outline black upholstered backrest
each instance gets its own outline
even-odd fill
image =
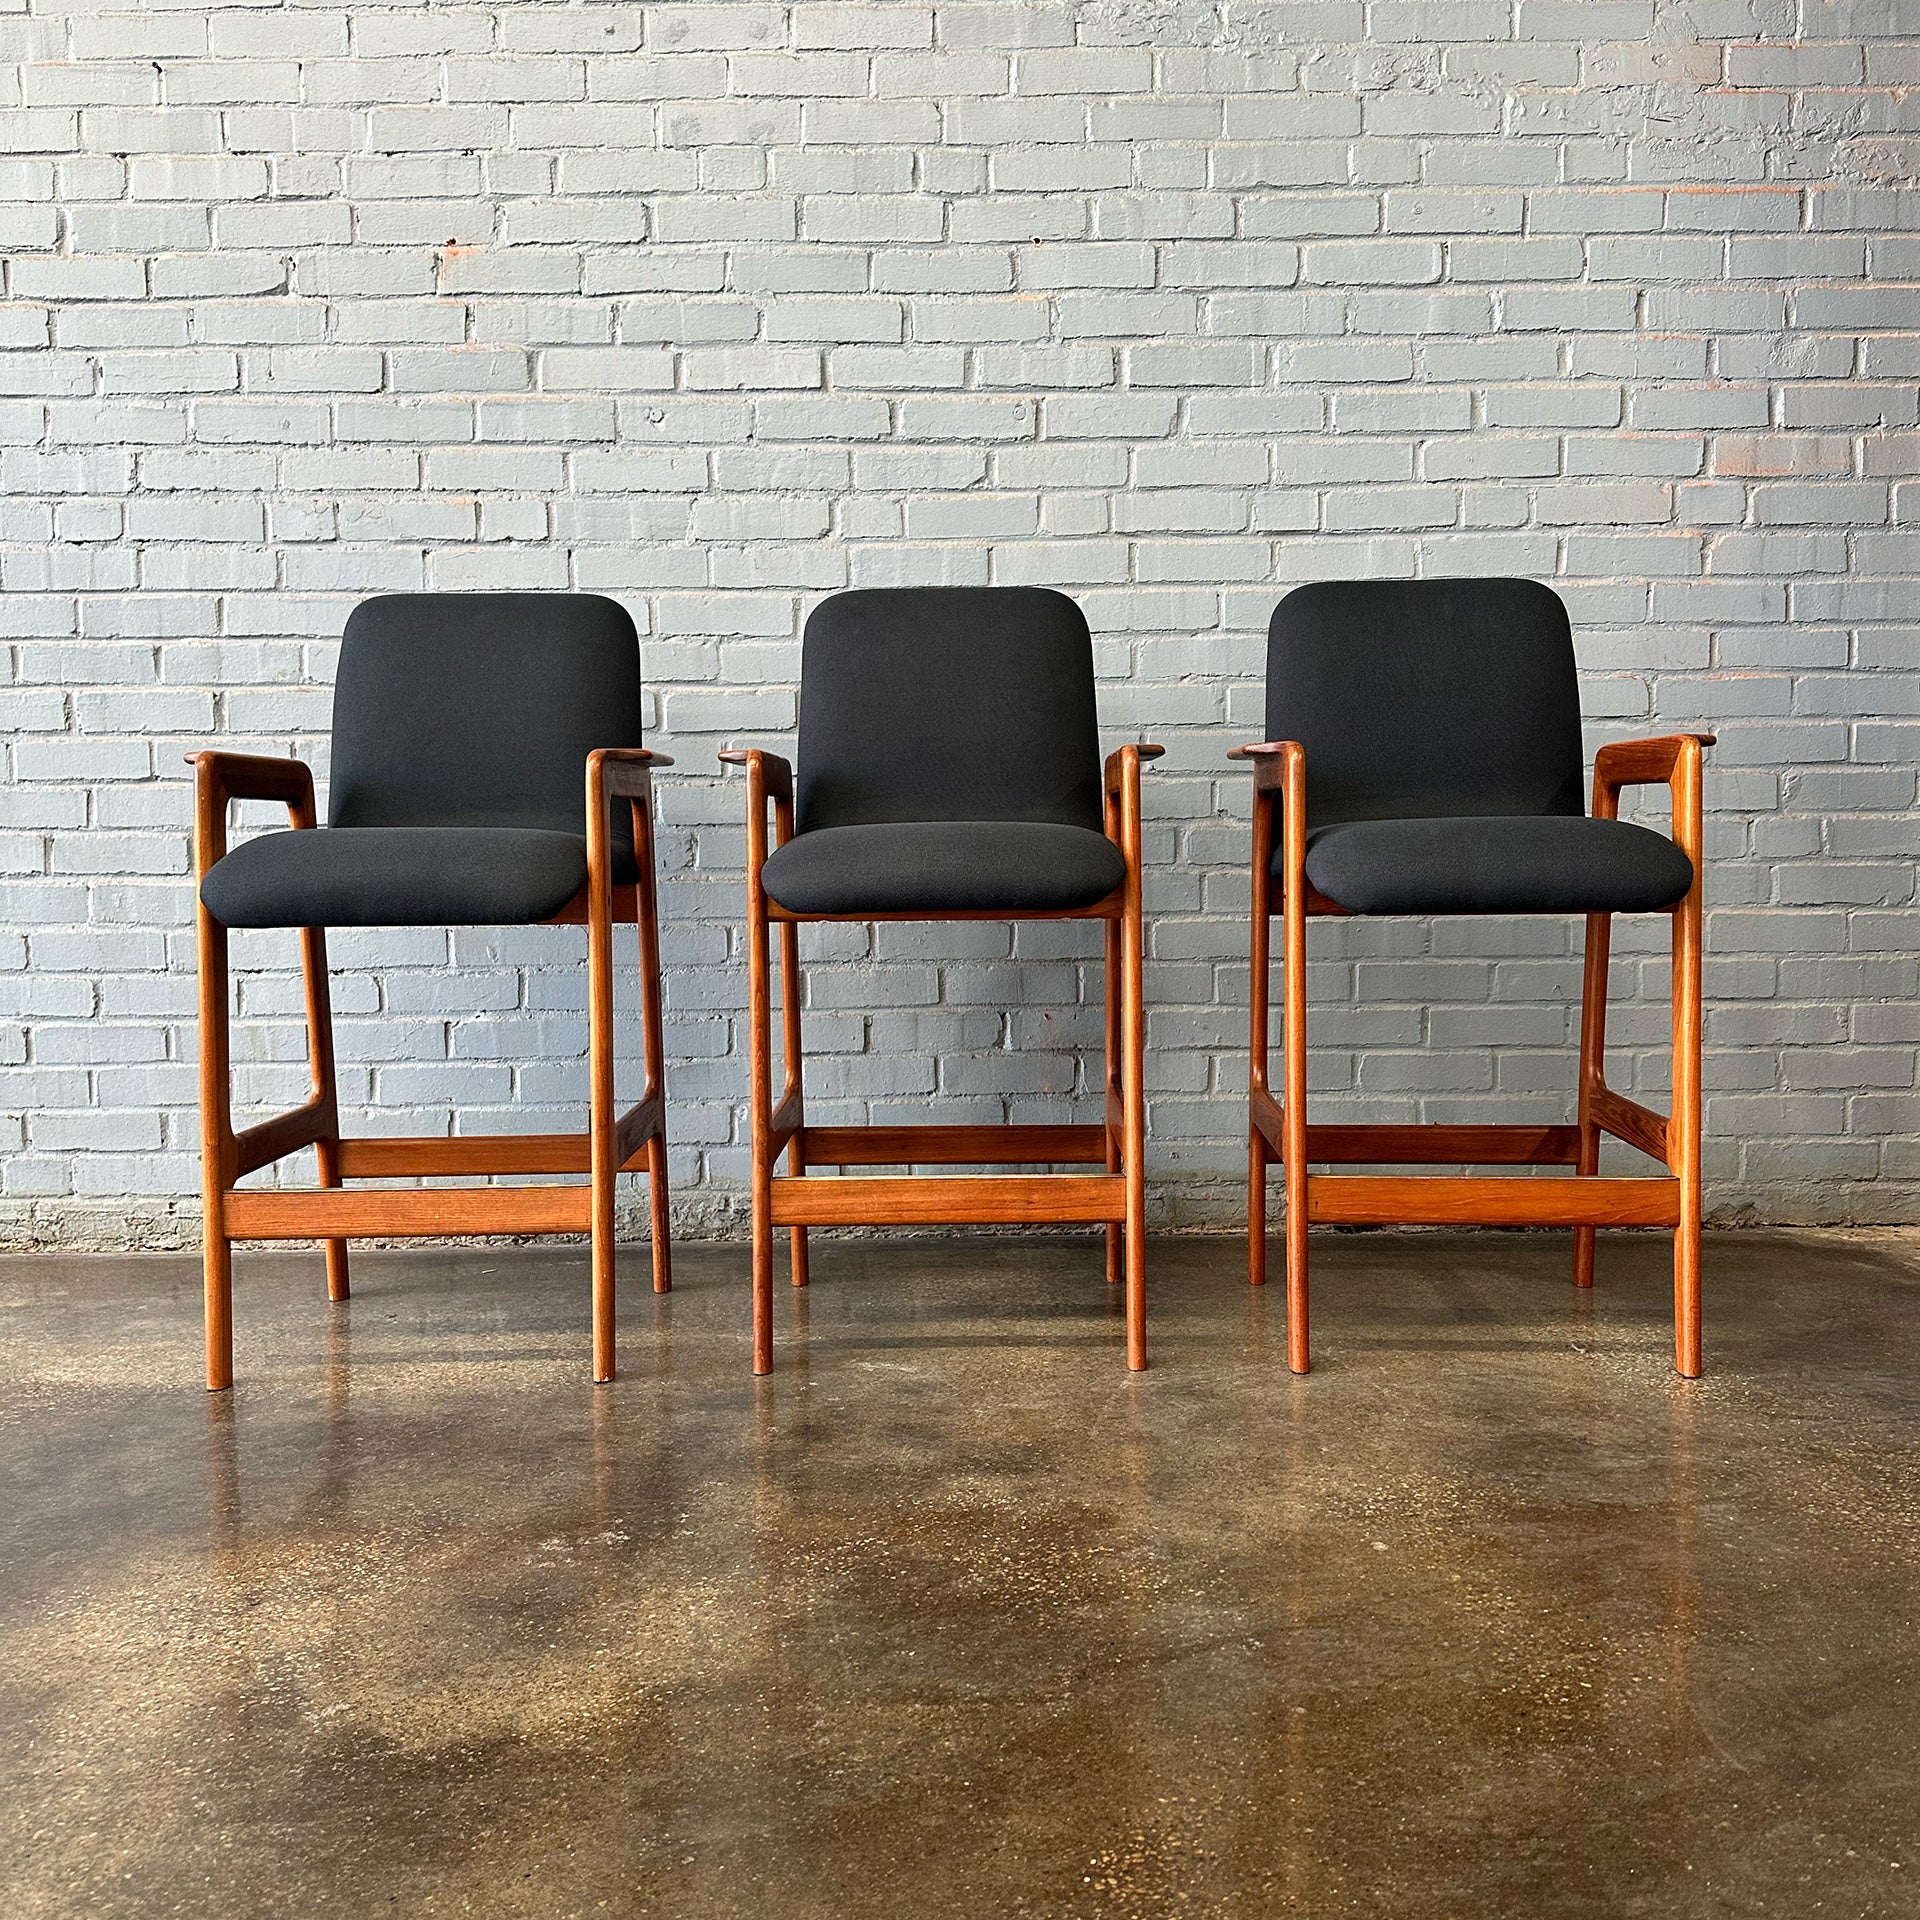
[[[1320,582],[1295,589],[1275,608],[1269,634],[1266,729],[1269,740],[1299,740],[1306,748],[1310,821],[1490,814],[1580,814],[1583,810],[1580,705],[1569,621],[1561,599],[1545,585],[1517,579]]]
[[[594,594],[536,593],[400,593],[366,600],[349,616],[341,648],[335,690],[328,815],[332,826],[494,825],[585,831],[585,756],[594,748],[642,745],[642,705],[637,635],[621,605]],[[614,808],[616,835],[631,836],[624,808]]]
[[[833,596],[812,611],[803,638],[796,805],[798,831],[879,822],[959,820],[1022,820],[1102,827],[1102,791],[1091,640],[1083,614],[1069,597],[1049,589],[927,587],[852,591]]]

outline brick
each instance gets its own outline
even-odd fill
[[[1500,0],[1314,0],[1274,46],[1193,42],[1123,7],[685,0],[669,8],[168,8],[66,17],[0,114],[0,641],[10,672],[0,835],[20,1010],[5,1059],[57,1132],[13,1130],[7,1201],[192,1191],[191,982],[182,744],[207,739],[325,759],[326,696],[345,612],[368,591],[423,586],[614,590],[643,629],[655,736],[687,735],[663,794],[677,1170],[696,1208],[740,1176],[739,790],[703,771],[716,737],[791,742],[800,621],[839,585],[939,581],[1066,586],[1092,621],[1106,728],[1164,734],[1174,754],[1149,787],[1155,1188],[1195,1221],[1233,1225],[1244,935],[1244,786],[1216,778],[1225,733],[1260,724],[1262,631],[1296,579],[1510,571],[1555,580],[1571,607],[1593,733],[1716,726],[1709,799],[1710,1163],[1737,1205],[1792,1208],[1822,1170],[1865,1192],[1913,1127],[1917,1024],[1911,830],[1920,724],[1913,586],[1920,475],[1919,196],[1899,104],[1920,74],[1876,0],[1809,41],[1741,1],[1698,0],[1678,41],[1651,0],[1523,0],[1516,28]],[[1097,1024],[1084,928],[823,932],[808,1033],[834,1063],[813,1093],[852,1120],[908,1111],[936,1084],[995,1116],[1077,1118]],[[1319,1096],[1365,1112],[1561,1116],[1575,963],[1561,922],[1324,927],[1314,968]],[[351,1105],[388,1127],[438,1126],[457,1099],[491,1122],[582,1097],[578,961],[543,933],[343,935],[339,989]],[[291,942],[261,942],[242,977],[256,1094],[297,1099],[303,1071]],[[1623,1083],[1658,1090],[1665,1071],[1660,930],[1619,930]],[[1817,180],[1786,143],[1848,130]],[[382,1011],[369,969],[405,976]],[[1657,92],[1681,121],[1625,110]]]

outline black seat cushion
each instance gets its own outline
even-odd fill
[[[1047,912],[1092,906],[1125,882],[1125,860],[1114,842],[1086,828],[1048,821],[942,821],[876,823],[820,829],[797,835],[770,856],[761,871],[766,892],[781,906],[799,914],[849,914],[983,912]]]
[[[521,827],[341,827],[268,833],[238,846],[206,872],[200,895],[217,921],[238,928],[533,924],[555,915],[582,889],[587,877],[586,841],[580,834]],[[614,846],[614,879],[622,885],[638,875],[631,847]]]
[[[1537,814],[1359,820],[1327,826],[1310,833],[1306,857],[1307,878],[1320,892],[1355,914],[1577,913],[1667,911],[1692,885],[1693,867],[1686,854],[1665,836],[1638,825],[1571,815]],[[1275,856],[1274,871],[1283,877],[1283,857]]]

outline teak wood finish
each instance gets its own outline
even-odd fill
[[[1165,749],[1136,743],[1107,756],[1103,782],[1105,831],[1124,856],[1127,877],[1113,894],[1087,908],[1058,911],[803,915],[786,910],[766,894],[760,875],[769,853],[767,808],[774,812],[774,848],[786,844],[795,829],[791,765],[777,754],[754,749],[725,749],[719,758],[746,771],[752,1244],[752,1371],[766,1375],[773,1366],[773,1243],[775,1227],[789,1228],[792,1285],[808,1285],[808,1227],[828,1225],[1105,1223],[1108,1284],[1124,1285],[1127,1366],[1146,1368],[1143,942],[1140,767]],[[804,1118],[798,926],[807,921],[1055,920],[1096,919],[1105,922],[1105,1115],[1103,1124],[1082,1126],[947,1125],[808,1127]],[[814,1166],[1101,1166],[1096,1174],[820,1176]],[[770,930],[778,926],[783,1083],[777,1103],[773,1094]],[[784,1151],[789,1171],[777,1177],[773,1169]]]
[[[1263,743],[1235,750],[1230,758],[1251,760],[1254,771],[1249,1132],[1249,1281],[1266,1283],[1266,1168],[1278,1162],[1284,1172],[1288,1361],[1295,1374],[1309,1371],[1308,1228],[1316,1224],[1480,1224],[1573,1226],[1575,1282],[1593,1283],[1595,1232],[1601,1226],[1660,1226],[1674,1233],[1675,1367],[1686,1378],[1702,1372],[1700,1286],[1701,1138],[1702,764],[1711,734],[1687,734],[1603,746],[1594,767],[1593,817],[1617,819],[1620,792],[1631,785],[1666,784],[1671,793],[1673,839],[1693,864],[1693,883],[1672,912],[1672,1114],[1665,1117],[1606,1086],[1603,1071],[1611,913],[1587,915],[1576,1126],[1314,1125],[1307,1120],[1307,920],[1346,912],[1306,880],[1306,754],[1298,742]],[[1313,1174],[1313,1165],[1567,1165],[1574,1178]],[[1271,1084],[1271,919],[1282,919],[1282,1087],[1277,1098]],[[1599,1176],[1600,1142],[1609,1133],[1665,1165],[1662,1177]],[[1277,831],[1285,876],[1276,905],[1271,875]]]
[[[349,1298],[348,1238],[503,1234],[585,1234],[591,1237],[593,1379],[608,1382],[615,1373],[615,1179],[620,1172],[644,1170],[649,1177],[654,1289],[666,1293],[671,1285],[663,1073],[663,1040],[651,771],[672,761],[643,747],[596,750],[585,761],[587,884],[548,924],[584,924],[588,938],[590,1099],[588,1132],[580,1134],[342,1138],[339,1123],[324,929],[300,929],[312,1094],[301,1107],[236,1132],[231,1114],[228,931],[198,898],[198,884],[226,851],[228,806],[241,798],[284,802],[295,831],[317,827],[312,774],[302,762],[210,751],[189,757],[196,771],[195,861],[203,1185],[206,1376],[209,1390],[226,1389],[233,1381],[232,1245],[235,1240],[322,1239],[330,1301]],[[613,1029],[613,925],[637,926],[646,1090],[624,1114],[615,1108]],[[589,1184],[345,1191],[345,1179],[583,1174]],[[240,1189],[241,1178],[309,1145],[316,1149],[319,1190]],[[638,877],[633,887],[613,884],[612,808],[617,799],[630,806]]]

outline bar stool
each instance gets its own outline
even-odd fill
[[[1293,1372],[1308,1372],[1308,1227],[1314,1223],[1573,1225],[1576,1284],[1592,1285],[1596,1226],[1660,1226],[1674,1231],[1675,1367],[1686,1378],[1700,1374],[1702,758],[1712,734],[1687,734],[1606,745],[1596,757],[1591,814],[1582,807],[1580,707],[1570,624],[1556,593],[1523,579],[1443,579],[1411,582],[1326,582],[1296,588],[1273,612],[1269,635],[1266,742],[1233,752],[1253,763],[1249,1281],[1264,1284],[1266,1168],[1285,1169],[1288,1356]],[[1311,915],[1582,914],[1587,917],[1576,1125],[1315,1125],[1307,1119],[1307,920]],[[1672,1113],[1665,1117],[1607,1086],[1603,1070],[1610,922],[1618,912],[1665,913],[1672,921]],[[1310,1173],[1313,1164],[1569,1165],[1574,1179]],[[1283,1093],[1276,1100],[1269,1079],[1270,915],[1283,915]],[[1617,819],[1620,791],[1647,783],[1671,788],[1672,838]],[[1598,1176],[1601,1135],[1611,1134],[1663,1163],[1661,1176]]]
[[[317,830],[312,775],[303,762],[211,751],[191,757],[196,770],[196,870],[207,1386],[232,1385],[232,1242],[321,1238],[331,1300],[347,1299],[349,1237],[590,1233],[594,1380],[612,1380],[615,1366],[615,1176],[645,1167],[650,1183],[654,1288],[670,1288],[670,1249],[651,769],[672,763],[643,746],[638,638],[623,607],[593,594],[390,594],[360,604],[345,626],[334,697],[328,827]],[[338,1116],[325,939],[327,927],[527,925],[585,924],[588,942],[590,1126],[578,1134],[343,1139]],[[231,928],[299,928],[313,1091],[303,1106],[235,1132],[231,1111],[228,935]],[[614,1096],[612,925],[637,926],[647,1086],[639,1103],[619,1113]],[[349,1178],[590,1173],[590,1184],[344,1191]],[[285,802],[292,826],[227,849],[228,803],[239,798]],[[310,1145],[317,1149],[319,1190],[240,1189],[243,1176]]]
[[[1090,632],[1076,603],[1058,591],[1024,588],[915,588],[842,592],[815,608],[803,635],[797,778],[783,757],[759,750],[726,750],[721,759],[746,768],[750,1103],[753,1197],[753,1371],[772,1370],[772,1243],[777,1226],[791,1229],[792,1283],[807,1284],[807,1229],[826,1224],[1106,1222],[1108,1281],[1124,1280],[1128,1367],[1145,1367],[1144,1140],[1140,765],[1163,749],[1129,744],[1100,761]],[[808,1126],[804,1111],[797,927],[809,921],[1062,920],[1094,919],[1106,923],[1105,1117],[1099,1126]],[[1099,1174],[820,1176],[812,1168],[933,1165],[1099,1166]],[[769,925],[779,926],[784,1087],[777,1102],[772,1091]],[[768,851],[767,807],[774,809],[774,849]]]

